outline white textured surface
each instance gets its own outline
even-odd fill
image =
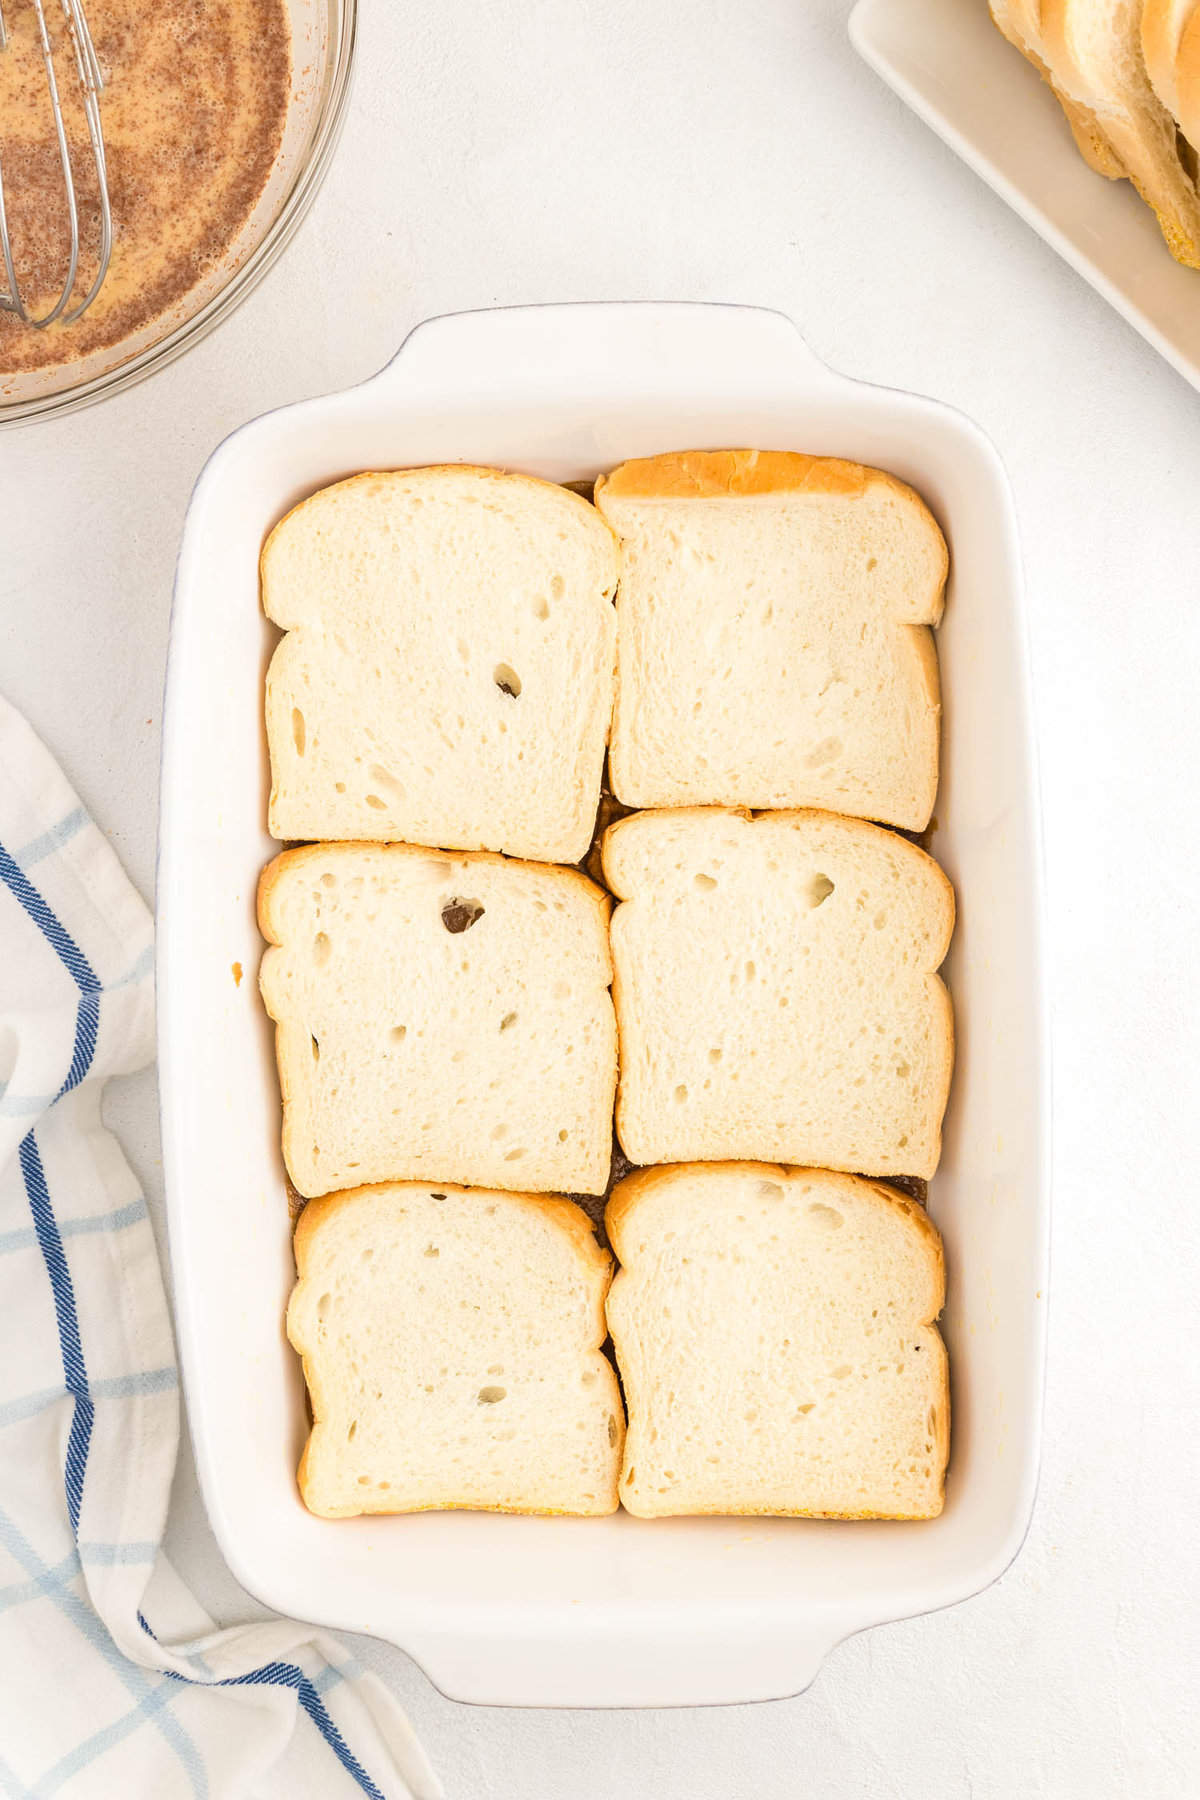
[[[394,1684],[456,1800],[794,1800],[968,1800],[1173,1800],[1200,1787],[1200,1576],[1197,1557],[1196,1165],[1200,1162],[1200,957],[1197,953],[1200,606],[1200,399],[858,64],[844,39],[845,0],[580,1],[508,0],[465,10],[414,0],[403,8],[367,4],[353,112],[333,173],[298,241],[245,308],[189,357],[131,393],[64,422],[0,435],[0,682],[49,740],[146,894],[153,881],[159,706],[173,562],[186,496],[208,450],[234,425],[269,406],[373,372],[420,317],[463,307],[546,298],[721,298],[775,305],[794,316],[820,355],[859,376],[934,393],[971,413],[996,439],[1014,478],[1029,572],[1046,818],[1056,1095],[1056,1208],[1046,1449],[1040,1501],[1023,1555],[992,1591],[954,1611],[873,1632],[834,1653],[810,1693],[786,1704],[700,1713],[513,1713],[451,1706],[399,1654],[363,1646]],[[180,1470],[171,1550],[207,1605],[229,1618],[247,1608],[214,1556],[189,1470]],[[161,1197],[152,1083],[140,1078],[113,1092],[110,1112],[155,1203]]]

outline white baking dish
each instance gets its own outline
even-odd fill
[[[1008,486],[994,449],[972,424],[941,404],[844,379],[817,362],[785,317],[740,307],[580,305],[460,315],[422,325],[387,369],[359,388],[275,412],[234,433],[212,457],[193,495],[179,562],[167,687],[159,889],[160,1050],[165,1169],[180,1346],[200,1480],[215,1533],[239,1580],[270,1606],[329,1625],[377,1634],[409,1652],[448,1696],[497,1704],[608,1706],[746,1701],[795,1693],[813,1678],[826,1651],[852,1631],[961,1600],[997,1577],[1021,1545],[1035,1492],[1042,1385],[1047,1235],[1045,1030],[1039,961],[1040,875],[1035,776],[1016,538]],[[263,829],[269,775],[261,720],[263,675],[274,636],[258,609],[257,556],[265,532],[303,494],[355,470],[464,459],[569,480],[669,448],[731,445],[795,448],[878,463],[915,484],[937,512],[951,543],[953,572],[941,645],[947,733],[934,848],[956,884],[962,910],[949,966],[961,1044],[942,1164],[930,1200],[948,1249],[954,1431],[946,1510],[933,1524],[540,1519],[465,1513],[321,1522],[302,1508],[293,1478],[306,1427],[301,1377],[281,1323],[293,1273],[270,1031],[256,992],[255,879],[275,848]]]

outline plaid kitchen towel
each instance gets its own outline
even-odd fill
[[[376,1677],[314,1628],[278,1620],[217,1631],[174,1573],[160,1549],[180,1428],[178,1382],[167,1303],[145,1201],[100,1113],[104,1079],[145,1066],[153,1058],[153,947],[150,914],[50,756],[21,717],[0,698],[0,1794],[80,1800],[232,1800],[232,1796],[371,1796],[375,1800],[433,1800],[440,1790],[401,1712]]]

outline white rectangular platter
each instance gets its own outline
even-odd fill
[[[420,326],[391,365],[365,385],[264,416],[228,438],[206,466],[193,496],[179,562],[168,669],[159,878],[160,1055],[165,1168],[179,1339],[198,1469],[212,1525],[232,1569],[250,1591],[279,1611],[384,1637],[410,1653],[448,1696],[493,1704],[616,1706],[747,1701],[796,1693],[813,1678],[825,1653],[851,1631],[958,1601],[996,1578],[1019,1548],[1031,1512],[1038,1460],[1046,1278],[1046,1052],[1039,950],[1040,874],[1035,775],[1016,537],[1007,482],[992,446],[969,421],[938,403],[847,380],[817,362],[785,317],[735,306],[576,305],[457,315]],[[723,446],[796,449],[877,463],[917,486],[950,538],[952,571],[941,649],[947,727],[934,849],[957,887],[961,914],[948,970],[960,1042],[942,1164],[929,1200],[948,1247],[953,1426],[946,1512],[927,1525],[706,1518],[674,1521],[540,1519],[463,1512],[322,1522],[302,1508],[294,1475],[306,1428],[301,1372],[282,1329],[293,1272],[271,1033],[257,996],[256,877],[275,849],[264,828],[268,767],[262,723],[262,679],[275,635],[260,611],[256,562],[264,534],[304,494],[355,471],[462,459],[569,481],[665,449]]]
[[[961,157],[1137,329],[1192,384],[1200,388],[1200,272],[1182,267],[1168,254],[1153,214],[1126,181],[1110,182],[1089,169],[1075,147],[1058,102],[1030,64],[1002,37],[991,21],[986,0],[860,0],[849,20],[853,46],[884,81]]]

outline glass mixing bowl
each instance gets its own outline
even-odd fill
[[[356,34],[357,0],[287,0],[292,34],[292,89],[280,152],[260,199],[217,266],[162,316],[118,344],[56,368],[0,377],[0,426],[66,413],[129,387],[183,353],[230,313],[274,264],[305,215],[328,168],[340,132],[349,92]]]

